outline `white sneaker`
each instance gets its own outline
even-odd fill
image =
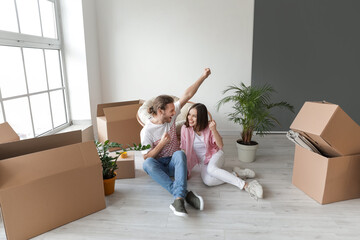
[[[238,167],[234,167],[233,170],[233,174],[238,177],[245,180],[245,179],[250,178],[254,178],[255,176],[255,172],[253,170],[249,169],[242,169]]]
[[[245,191],[249,193],[250,196],[256,200],[259,198],[263,198],[263,189],[261,185],[255,180],[251,182],[245,187]]]

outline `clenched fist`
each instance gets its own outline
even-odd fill
[[[163,143],[165,145],[170,142],[171,138],[169,134],[166,132],[165,131],[161,138],[160,143]]]

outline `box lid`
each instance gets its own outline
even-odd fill
[[[3,143],[11,142],[15,141],[19,141],[20,139],[19,137],[9,124],[10,123],[5,122],[0,124],[0,144]]]
[[[82,142],[82,135],[81,130],[64,133],[46,136],[35,138],[23,140],[19,141],[0,144],[0,160],[13,157],[19,156],[36,152],[64,146],[68,145]]]
[[[122,120],[133,119],[135,121],[137,111],[141,105],[141,104],[136,103],[138,104],[134,104],[121,106],[106,108],[103,109],[107,122],[113,122]]]
[[[97,107],[97,117],[105,116],[104,109],[107,108],[115,107],[119,106],[123,106],[135,104],[142,104],[143,102],[143,100],[131,100],[133,101],[128,101],[116,102],[110,103],[98,104]]]
[[[356,154],[360,153],[360,126],[355,122],[336,104],[317,102],[305,102],[305,103],[294,120],[290,127],[292,130],[300,133],[306,137],[325,155],[331,157]]]

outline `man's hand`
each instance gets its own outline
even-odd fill
[[[203,75],[206,79],[211,73],[211,72],[210,68],[205,68]]]
[[[170,135],[166,132],[165,131],[161,138],[158,145],[156,145],[156,147],[152,149],[146,154],[143,155],[143,157],[146,161],[146,159],[151,157],[154,158],[159,154],[165,145],[171,141],[171,139]]]
[[[216,122],[213,120],[209,122],[209,127],[212,132],[216,130]]]
[[[169,134],[167,133],[169,132],[164,132],[164,133],[161,138],[160,143],[160,144],[164,144],[162,145],[164,146],[171,141],[171,138]]]

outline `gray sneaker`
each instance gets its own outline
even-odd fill
[[[186,196],[186,202],[196,209],[200,210],[201,212],[204,208],[204,203],[203,198],[195,193],[196,192],[189,191]]]
[[[253,170],[249,169],[242,169],[238,167],[234,167],[233,170],[233,175],[234,175],[244,180],[250,178],[254,178],[255,176],[255,172]]]
[[[263,189],[261,185],[255,180],[251,182],[245,187],[245,191],[248,192],[251,197],[256,200],[259,198],[263,198]]]
[[[185,208],[184,199],[180,198],[182,199],[175,199],[173,203],[169,206],[172,211],[173,211],[176,216],[180,216],[183,217],[187,216],[187,212]]]

